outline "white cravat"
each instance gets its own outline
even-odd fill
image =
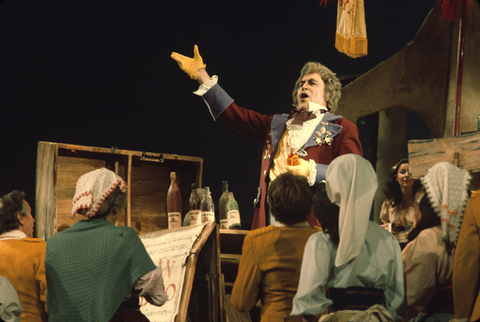
[[[16,240],[22,239],[27,237],[25,233],[19,230],[14,230],[12,231],[6,232],[0,235],[0,241],[7,240],[18,239]]]

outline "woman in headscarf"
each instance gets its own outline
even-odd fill
[[[442,162],[434,165],[421,180],[426,192],[419,204],[420,219],[408,236],[409,243],[402,252],[406,290],[406,319],[416,318],[414,321],[448,321],[454,318],[453,296],[452,285],[454,250],[458,238],[460,227],[468,197],[468,187],[470,180],[469,172],[446,162]]]
[[[139,296],[143,296],[149,303],[159,306],[165,303],[167,299],[163,284],[162,269],[154,264],[134,228],[114,226],[125,207],[127,186],[123,179],[108,169],[102,168],[82,175],[77,182],[71,215],[80,214],[87,218],[77,222],[68,229],[57,234],[50,238],[47,243],[45,264],[48,289],[47,302],[49,321],[67,322],[71,321],[92,322],[149,321],[139,310]]]
[[[329,307],[337,315],[347,319],[357,314],[378,314],[395,321],[401,321],[403,317],[404,289],[400,247],[394,236],[369,219],[374,196],[377,188],[377,181],[375,173],[370,163],[359,155],[348,154],[336,158],[327,169],[325,190],[319,189],[314,200],[314,213],[325,230],[311,236],[305,247],[298,290],[293,301],[292,315],[302,315],[308,321],[317,321],[319,316]],[[343,315],[342,311],[353,309],[359,311]],[[329,298],[324,294],[327,287],[329,291]],[[330,218],[330,222],[323,219]]]

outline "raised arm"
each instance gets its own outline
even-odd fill
[[[211,79],[205,69],[207,65],[203,63],[203,59],[199,53],[198,46],[194,44],[194,57],[192,58],[185,56],[175,52],[172,52],[171,57],[173,59],[178,63],[179,67],[193,79],[198,81],[200,85]]]

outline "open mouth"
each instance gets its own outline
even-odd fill
[[[301,99],[308,98],[308,95],[306,93],[302,93],[300,97]]]

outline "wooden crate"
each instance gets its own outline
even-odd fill
[[[243,242],[245,237],[250,231],[244,230],[240,230],[220,229],[220,252],[222,272],[224,274],[225,292],[226,294],[230,294],[238,272],[238,268],[240,260],[242,253]]]
[[[104,167],[113,170],[127,182],[129,188],[127,194],[128,200],[126,209],[116,224],[122,226],[129,226],[135,229],[140,233],[146,233],[168,228],[166,205],[166,197],[170,182],[170,172],[176,171],[177,175],[177,183],[182,193],[183,215],[188,211],[188,199],[191,188],[191,183],[196,183],[199,188],[202,184],[203,159],[199,157],[184,156],[172,154],[145,152],[85,146],[48,142],[39,142],[37,152],[36,189],[36,225],[37,237],[46,240],[56,233],[66,229],[85,217],[78,215],[71,219],[72,199],[74,195],[76,182],[81,175],[90,171]]]

